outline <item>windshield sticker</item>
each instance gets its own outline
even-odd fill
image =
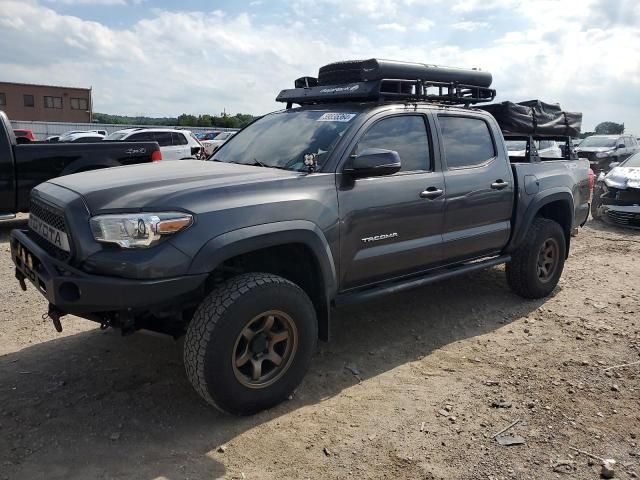
[[[352,120],[357,114],[351,113],[337,113],[333,112],[331,113],[325,113],[316,121],[321,122],[348,122]]]

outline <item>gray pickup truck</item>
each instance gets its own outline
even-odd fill
[[[185,338],[184,359],[187,375],[198,393],[209,403],[232,414],[250,414],[272,406],[291,395],[301,381],[311,361],[317,339],[328,340],[331,309],[505,263],[508,285],[523,298],[541,298],[553,292],[569,253],[572,230],[585,222],[589,211],[589,161],[573,157],[550,159],[528,155],[510,160],[500,128],[489,112],[454,105],[490,100],[496,93],[484,86],[448,82],[444,68],[436,81],[425,81],[415,69],[385,71],[381,63],[379,77],[345,81],[304,78],[278,96],[289,108],[264,116],[234,136],[208,161],[188,161],[121,167],[52,179],[31,192],[33,225],[11,233],[11,254],[23,289],[28,279],[49,303],[48,314],[60,330],[62,315],[73,314],[128,333],[144,328]]]

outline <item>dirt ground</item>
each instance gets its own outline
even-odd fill
[[[100,331],[92,322],[65,317],[63,334],[56,333],[50,322],[42,319],[47,303],[33,288],[22,294],[14,278],[6,241],[9,230],[25,222],[11,222],[0,225],[0,478],[13,479],[379,479],[590,479],[600,477],[600,461],[575,452],[571,446],[599,457],[616,459],[615,478],[636,478],[640,473],[640,364],[607,369],[612,366],[640,361],[640,234],[590,222],[573,241],[571,254],[555,296],[539,301],[524,301],[509,291],[500,267],[335,313],[332,343],[320,344],[312,367],[293,399],[269,411],[247,418],[228,417],[208,407],[191,388],[183,372],[181,342],[142,333],[122,338],[117,331]],[[492,436],[518,419],[519,423],[502,435],[522,437],[523,445],[501,446]]]

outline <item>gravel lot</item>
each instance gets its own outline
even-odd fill
[[[310,372],[292,400],[251,418],[229,418],[207,407],[188,384],[183,372],[180,341],[142,333],[123,338],[115,331],[100,331],[95,324],[72,317],[63,319],[65,331],[58,335],[49,321],[41,320],[47,304],[33,288],[22,294],[14,278],[7,241],[8,231],[25,221],[0,224],[0,478],[15,479],[245,479],[352,478],[426,479],[599,478],[601,462],[574,451],[574,447],[600,457],[616,459],[615,478],[637,478],[640,469],[640,364],[606,370],[610,366],[640,361],[640,234],[590,222],[574,240],[571,254],[555,296],[541,301],[524,301],[509,291],[500,267],[336,313],[331,344],[321,344]],[[521,421],[504,435],[521,436],[525,444],[504,447],[490,437],[516,420]]]

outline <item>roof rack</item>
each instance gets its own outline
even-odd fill
[[[319,78],[311,77],[301,77],[295,81],[295,88],[281,91],[275,101],[286,102],[289,109],[293,103],[302,105],[354,101],[423,101],[454,105],[467,105],[493,101],[497,92],[490,88],[492,74],[476,70],[468,70],[405,62],[372,59],[363,61],[339,62],[321,67]]]

